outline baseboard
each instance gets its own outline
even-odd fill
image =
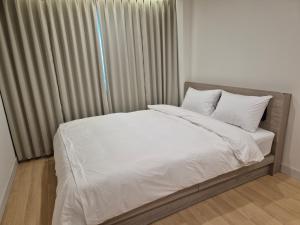
[[[15,176],[16,172],[16,169],[18,164],[16,160],[15,161],[12,166],[10,170],[10,178],[4,193],[2,200],[2,202],[0,202],[0,222],[1,222],[3,214],[4,214],[5,209],[6,205],[11,189]]]
[[[281,165],[281,172],[288,175],[292,177],[300,180],[300,172],[299,170],[285,165]]]

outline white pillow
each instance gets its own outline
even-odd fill
[[[221,90],[208,90],[202,91],[191,88],[189,88],[186,93],[184,100],[182,104],[182,107],[188,110],[192,111],[208,116],[210,116],[215,109],[217,102],[219,99],[221,94]]]
[[[260,97],[256,96],[248,96],[233,94],[222,90],[222,94],[216,109],[212,115],[212,117],[221,121],[234,125],[238,126],[246,130],[251,132],[255,132],[258,127],[264,112],[272,96],[264,96]]]

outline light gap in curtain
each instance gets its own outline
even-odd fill
[[[99,48],[101,57],[101,61],[100,63],[102,68],[103,76],[103,80],[106,93],[107,94],[109,93],[109,89],[107,77],[106,68],[104,57],[103,40],[103,38],[101,26],[101,18],[99,9],[96,9],[97,19],[97,33],[99,45]]]

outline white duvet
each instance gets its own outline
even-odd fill
[[[139,111],[130,113],[119,113],[73,121],[60,126],[54,139],[54,145],[56,172],[58,180],[57,195],[52,225],[96,225],[116,216],[185,188],[239,168],[245,165],[263,160],[263,155],[250,135],[238,128],[199,114],[177,107],[165,105],[148,106],[150,110]]]

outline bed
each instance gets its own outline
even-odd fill
[[[148,110],[126,113],[113,114],[73,121],[60,126],[54,140],[54,149],[56,173],[58,179],[57,196],[53,219],[53,225],[119,225],[148,224],[212,196],[249,181],[268,174],[273,174],[279,171],[282,157],[291,95],[282,93],[248,89],[189,82],[185,82],[185,92],[189,86],[199,90],[222,89],[236,94],[261,96],[266,95],[273,96],[267,108],[264,120],[260,123],[260,128],[254,133],[249,133],[237,127],[217,121],[177,107],[164,105],[150,106]]]

